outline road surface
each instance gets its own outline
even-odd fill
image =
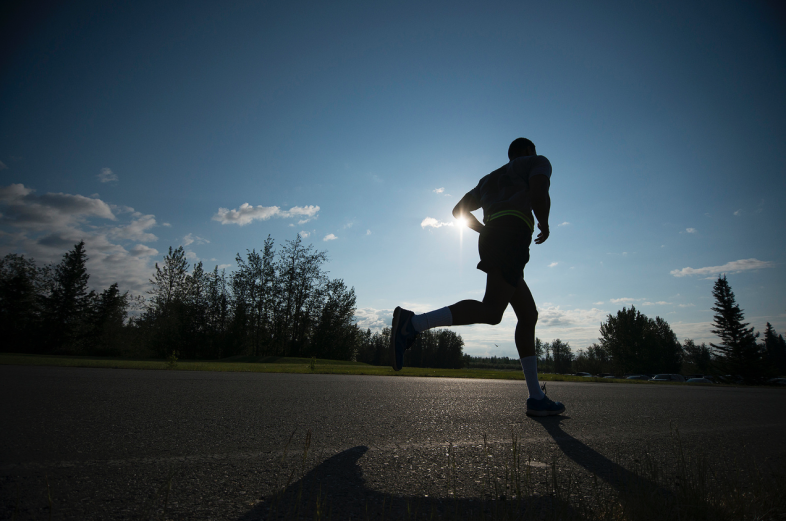
[[[477,501],[513,492],[505,487],[505,467],[511,468],[513,438],[531,471],[527,495],[533,502],[548,496],[552,467],[580,493],[595,479],[616,487],[620,479],[643,479],[635,463],[647,455],[667,461],[673,456],[675,428],[685,446],[705,454],[711,462],[727,462],[736,457],[776,466],[786,461],[783,435],[786,424],[786,391],[780,389],[548,382],[548,395],[567,404],[566,415],[537,421],[525,416],[526,385],[523,381],[358,376],[160,371],[0,366],[0,518],[48,519],[51,496],[53,519],[141,519],[148,513],[171,519],[259,519],[293,506],[291,495],[301,491],[314,504],[319,497],[344,517],[363,517],[364,510],[384,502],[394,510],[416,500],[421,508],[441,511],[452,497]],[[286,488],[289,500],[276,499],[275,492]]]

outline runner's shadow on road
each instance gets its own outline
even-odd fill
[[[358,461],[369,449],[365,446],[357,446],[332,456],[277,494],[264,498],[238,521],[277,519],[314,519],[318,517],[332,519],[484,519],[501,517],[515,519],[529,518],[530,514],[547,511],[560,512],[560,519],[579,519],[578,515],[568,503],[549,496],[524,497],[522,501],[485,498],[437,498],[388,494],[368,488]]]
[[[558,415],[547,417],[531,417],[535,421],[540,423],[566,456],[573,461],[610,485],[619,490],[623,487],[645,487],[652,488],[657,486],[649,480],[629,470],[588,446],[564,431],[561,425],[563,421],[570,420],[569,416]]]

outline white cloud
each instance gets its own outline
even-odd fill
[[[733,212],[734,217],[735,216],[740,216],[742,213],[742,209],[739,209]]]
[[[444,187],[440,187],[433,190],[434,193],[439,194],[443,193],[445,189]]]
[[[223,224],[235,224],[242,226],[249,224],[256,220],[267,220],[273,217],[290,218],[299,216],[304,218],[299,220],[297,224],[303,224],[315,218],[320,209],[319,206],[292,207],[288,210],[282,210],[277,206],[265,207],[260,205],[255,207],[244,202],[238,209],[231,210],[224,208],[219,208],[217,213],[211,219],[217,221]]]
[[[686,304],[679,304],[678,307],[683,308],[692,307],[696,306],[694,304],[690,303]]]
[[[331,234],[326,235],[323,239],[323,241],[327,241],[336,240],[338,237],[331,233]]]
[[[694,234],[697,233],[697,229],[693,228],[686,228],[686,230],[685,231],[690,234]]]
[[[623,303],[631,303],[639,301],[643,301],[645,299],[639,298],[630,298],[624,297],[626,298],[622,298],[610,299],[610,302],[613,303],[618,304]]]
[[[130,254],[135,257],[143,257],[155,255],[159,254],[158,250],[149,247],[141,244],[138,244],[130,250]]]
[[[421,227],[424,228],[428,227],[439,228],[445,226],[454,226],[454,222],[442,222],[430,217],[426,217],[421,223]]]
[[[125,226],[116,227],[112,229],[111,233],[113,237],[140,242],[152,242],[158,239],[154,234],[145,231],[155,226],[156,221],[153,215],[144,215]]]
[[[300,234],[302,238],[306,238],[309,237],[310,233],[311,232],[305,231],[301,231]]]
[[[566,221],[564,222],[563,222],[559,224],[558,223],[558,227],[565,226],[567,226],[571,224],[571,223]]]
[[[109,168],[102,168],[100,172],[96,177],[101,183],[116,182],[118,181],[118,176]]]
[[[189,232],[183,239],[183,246],[188,246],[194,243],[200,245],[210,243],[210,241],[206,239],[196,236]]]
[[[219,270],[223,270],[232,266],[231,264],[219,264],[218,267]]]
[[[765,261],[761,261],[754,258],[749,259],[744,259],[730,262],[721,266],[713,266],[694,269],[690,267],[670,271],[670,274],[676,277],[681,277],[693,275],[718,275],[722,273],[738,273],[744,271],[754,270],[766,268],[771,268],[775,266],[775,262]]]
[[[33,189],[27,188],[22,184],[12,184],[0,188],[0,205],[5,207],[0,218],[0,224],[9,224],[16,227],[28,229],[47,229],[53,226],[66,226],[70,224],[85,222],[88,218],[95,217],[115,221],[116,217],[108,205],[99,199],[76,195],[60,193],[47,193],[41,196],[35,195]]]
[[[171,227],[172,225],[170,223],[164,222],[166,223],[162,223],[162,226],[167,227]]]
[[[40,196],[32,189],[20,184],[0,187],[0,256],[10,253],[21,253],[36,260],[39,264],[58,263],[64,254],[80,241],[84,241],[88,258],[87,265],[90,289],[101,291],[117,281],[122,291],[129,290],[138,294],[146,291],[151,273],[151,260],[159,251],[139,243],[155,240],[155,236],[146,230],[155,225],[154,215],[142,215],[127,207],[110,205],[97,198],[91,198],[76,194],[48,193]]]
[[[593,305],[603,305],[604,303],[604,301],[597,301],[599,302],[594,302]]]
[[[358,308],[355,312],[355,319],[358,326],[361,330],[369,329],[373,332],[379,332],[386,327],[390,327],[392,321],[393,309]]]
[[[556,261],[551,263],[547,266],[551,268],[553,267],[556,267],[558,264],[558,262]]]
[[[371,235],[371,233],[372,233],[370,229],[367,229],[366,234],[367,235]]]

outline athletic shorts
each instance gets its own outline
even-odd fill
[[[478,245],[480,260],[476,268],[487,273],[500,268],[504,280],[516,288],[519,278],[523,276],[523,270],[529,259],[529,249],[532,239],[532,231],[524,221],[516,217],[503,217],[486,224],[480,234]]]

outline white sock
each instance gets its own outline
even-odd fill
[[[437,327],[452,325],[452,314],[448,306],[434,311],[418,315],[414,315],[412,318],[412,325],[417,332],[420,332]]]
[[[538,400],[542,399],[545,395],[541,390],[537,375],[537,356],[531,356],[520,358],[520,360],[528,389],[529,393],[529,397]]]

